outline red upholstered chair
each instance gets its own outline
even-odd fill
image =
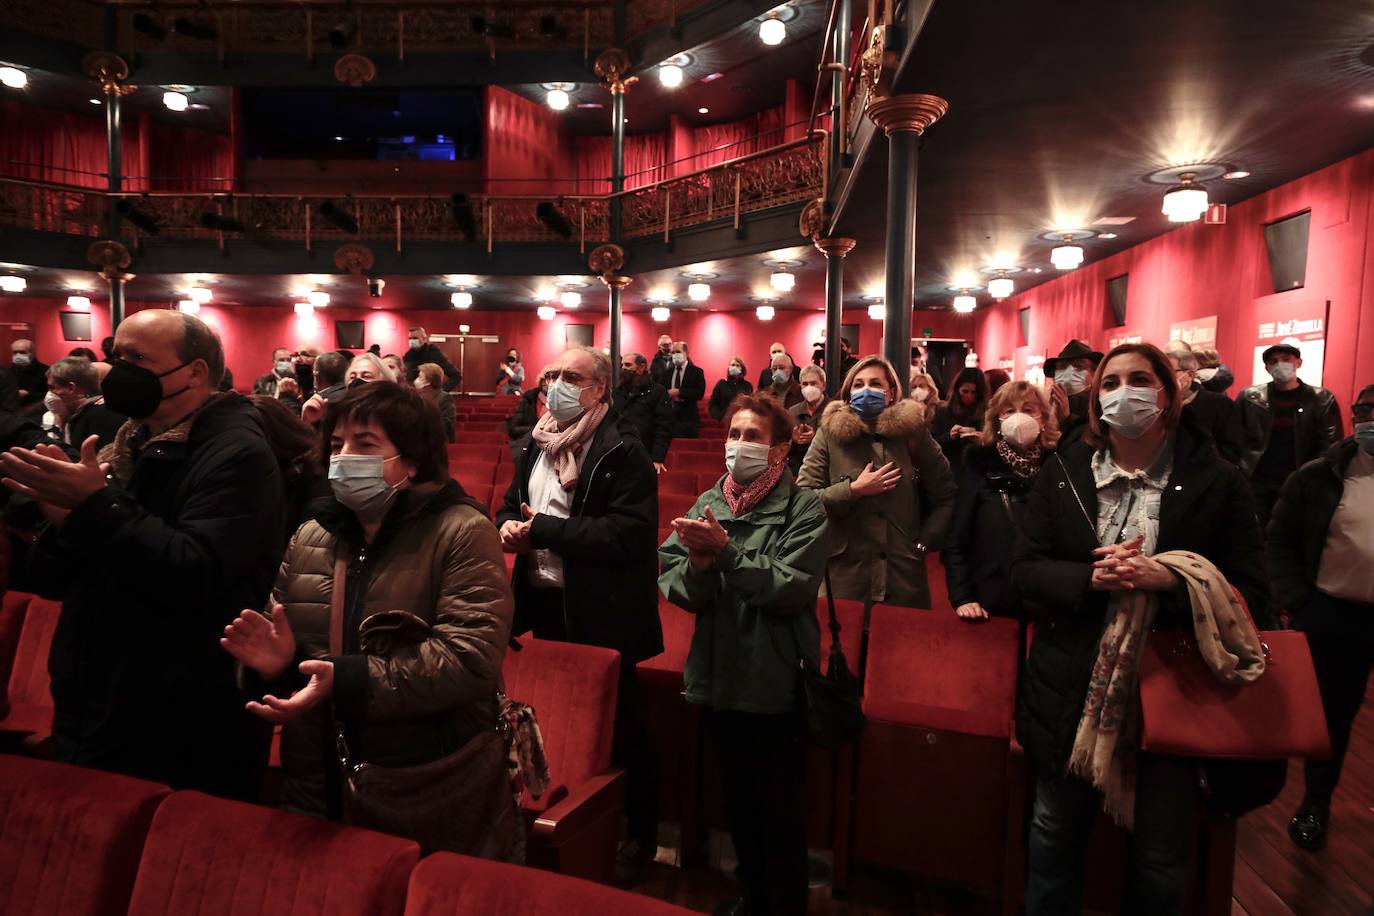
[[[717,468],[703,471],[698,469],[696,476],[697,488],[698,495],[714,488],[721,479],[725,472],[723,457],[722,460]]]
[[[684,471],[720,473],[724,472],[723,446],[721,450],[714,449],[708,452],[700,452],[684,451],[670,456],[670,467]]]
[[[493,485],[495,469],[495,463],[475,464],[464,463],[462,464],[450,464],[450,476],[462,486],[464,490],[480,499],[485,497]]]
[[[494,481],[497,488],[502,497],[508,489],[510,484],[513,480],[515,473],[515,468],[513,463],[508,458],[504,461],[497,464],[496,468]]]
[[[163,802],[154,816],[141,859],[128,916],[315,916],[400,916],[404,908],[407,881],[420,855],[416,842],[312,817],[221,799],[193,792],[177,792]]]
[[[0,601],[0,717],[4,716],[8,709],[8,685],[19,644],[20,635],[28,605],[34,596],[28,593],[17,591],[8,591]]]
[[[482,433],[459,437],[459,442],[451,443],[447,446],[450,463],[483,464],[494,464],[500,460],[504,446],[496,443],[474,441],[479,434],[484,437],[499,435],[491,433]]]
[[[670,446],[670,453],[675,452],[680,453],[687,452],[698,453],[714,451],[717,446],[716,440],[698,439],[674,439]]]
[[[114,774],[11,755],[0,755],[0,910],[11,916],[114,916],[125,913],[134,884],[140,853],[156,806],[171,793],[165,786]]]
[[[437,853],[424,859],[412,873],[406,900],[405,916],[516,916],[614,916],[619,913],[640,916],[683,916],[692,912],[661,901],[582,880],[516,866],[445,853]]]
[[[527,862],[538,867],[603,882],[611,881],[623,807],[624,772],[611,767],[611,752],[620,665],[619,654],[609,649],[522,637],[522,650],[506,652],[503,668],[506,691],[511,698],[535,707],[545,745],[551,778],[549,789],[538,801],[526,795],[521,802],[530,826]]]
[[[674,518],[682,517],[696,503],[697,493],[660,492],[658,501],[659,521],[659,527],[668,528]]]
[[[696,489],[696,482],[697,472],[688,470],[679,470],[674,468],[669,463],[669,470],[658,476],[658,489],[660,494],[670,493],[689,494],[694,497],[700,494]]]
[[[30,749],[38,750],[51,731],[53,704],[49,687],[48,656],[61,608],[61,603],[40,598],[32,598],[25,613],[8,685],[9,712],[0,722],[0,733],[26,736],[25,743]]]
[[[1009,816],[1007,782],[1008,745],[1015,700],[1018,636],[1016,622],[998,618],[976,626],[963,623],[953,614],[876,605],[872,608],[863,705],[869,720],[859,741],[854,805],[853,854],[859,859],[885,866],[913,871],[932,878],[982,887],[996,887],[1002,880]],[[956,822],[959,830],[924,830],[920,825]]]

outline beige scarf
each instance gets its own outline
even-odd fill
[[[583,413],[577,421],[565,429],[557,430],[557,421],[552,413],[545,413],[538,421],[532,432],[533,441],[545,452],[552,463],[565,490],[571,490],[576,487],[579,476],[577,457],[578,452],[585,442],[589,440],[609,411],[608,404],[599,403]]]
[[[1157,609],[1158,595],[1146,592],[1124,591],[1113,595],[1068,766],[1069,773],[1088,779],[1104,796],[1104,808],[1117,823],[1131,830],[1134,822],[1136,761],[1140,728],[1138,667],[1144,641],[1150,632]],[[1207,666],[1222,683],[1236,684],[1254,681],[1263,674],[1265,665],[1262,642],[1254,625],[1226,578],[1206,558],[1188,551],[1169,551],[1153,557],[1181,577],[1188,589],[1197,646]]]

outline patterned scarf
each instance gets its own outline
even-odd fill
[[[547,413],[539,419],[532,432],[532,439],[546,453],[556,470],[561,484],[566,491],[576,488],[579,476],[577,457],[578,451],[589,440],[609,411],[608,404],[599,403],[586,411],[572,426],[557,430],[557,421],[552,413]]]
[[[727,474],[724,479],[723,492],[727,505],[734,517],[738,518],[749,511],[766,497],[775,487],[787,469],[786,461],[781,461],[768,467],[764,472],[747,485],[740,484],[731,476]]]
[[[1024,455],[1020,454],[1004,439],[999,439],[996,444],[997,454],[1011,469],[1018,476],[1025,479],[1033,479],[1038,473],[1041,463],[1042,447],[1038,442],[1033,444]]]

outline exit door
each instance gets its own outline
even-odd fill
[[[454,393],[479,396],[495,394],[498,370],[506,352],[498,336],[487,335],[470,335],[442,336],[435,335],[430,338],[460,372],[463,378]]]

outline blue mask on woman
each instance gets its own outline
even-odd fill
[[[887,403],[887,396],[884,390],[871,387],[865,387],[851,393],[849,401],[851,407],[861,416],[867,419],[875,418],[883,411]]]

